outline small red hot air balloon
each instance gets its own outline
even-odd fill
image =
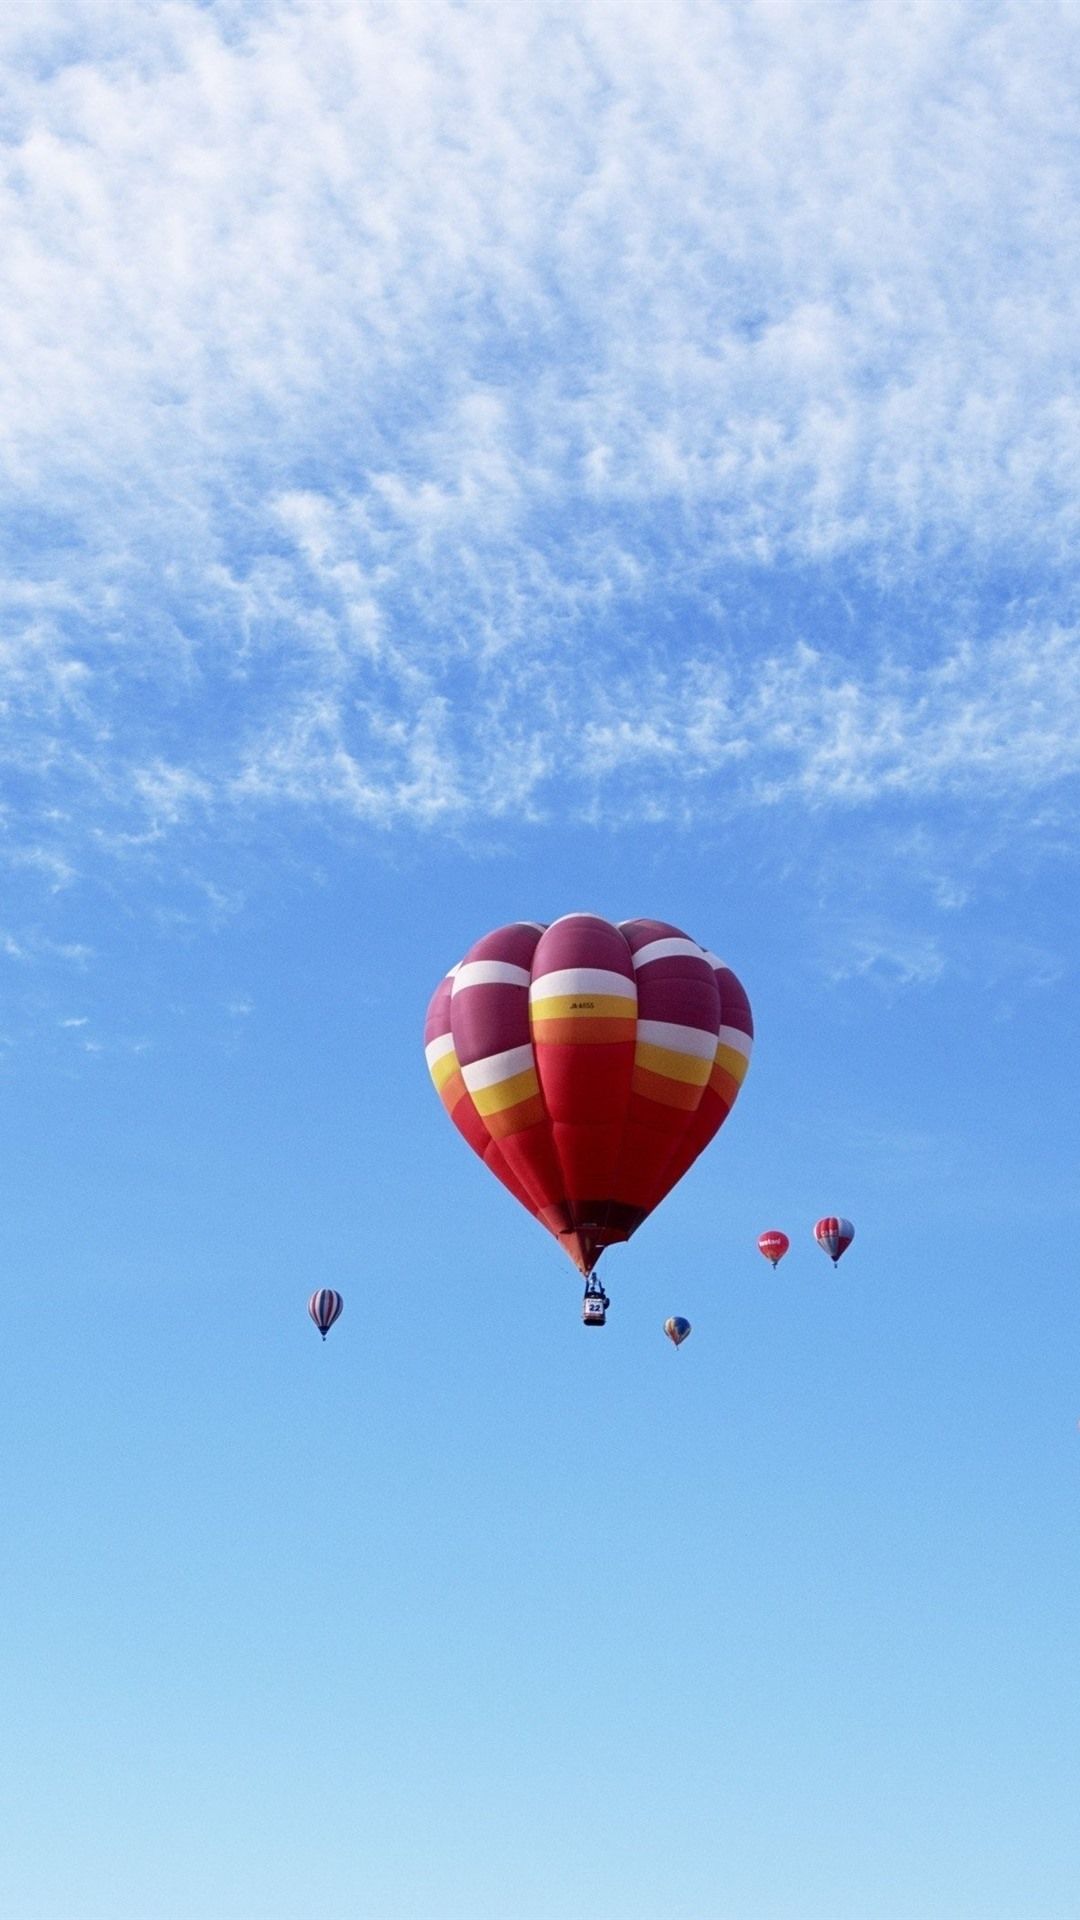
[[[324,1341],[329,1330],[343,1311],[343,1300],[341,1295],[332,1289],[325,1288],[315,1291],[308,1302],[308,1312]]]
[[[814,1235],[818,1244],[828,1255],[836,1267],[840,1258],[853,1241],[855,1231],[851,1222],[838,1216],[827,1216],[818,1221],[814,1230]]]
[[[771,1264],[774,1269],[789,1249],[790,1244],[789,1237],[780,1230],[768,1230],[760,1235],[757,1243],[759,1251]]]

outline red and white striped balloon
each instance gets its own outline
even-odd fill
[[[839,1216],[827,1216],[818,1221],[814,1230],[814,1235],[818,1244],[828,1255],[835,1266],[843,1254],[853,1241],[855,1231],[851,1222]]]
[[[308,1312],[324,1341],[330,1328],[340,1316],[343,1310],[343,1300],[341,1295],[332,1289],[324,1288],[313,1293],[308,1304]]]

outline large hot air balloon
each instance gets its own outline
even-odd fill
[[[814,1230],[814,1235],[818,1244],[828,1255],[836,1266],[840,1258],[853,1241],[854,1235],[854,1228],[851,1222],[840,1217],[828,1216],[818,1221]]]
[[[309,1315],[318,1329],[324,1342],[329,1330],[343,1311],[343,1300],[341,1295],[332,1289],[325,1288],[316,1291],[311,1297],[308,1304]]]
[[[757,1246],[762,1255],[769,1260],[774,1270],[789,1248],[790,1244],[789,1237],[780,1230],[768,1230],[759,1236]]]
[[[682,1316],[674,1316],[665,1321],[663,1331],[676,1347],[686,1340],[692,1330],[691,1323]]]
[[[460,1132],[493,1173],[560,1243],[588,1281],[605,1248],[628,1238],[688,1169],[727,1118],[747,1068],[754,1033],[748,999],[737,978],[721,961],[674,926],[651,919],[612,924],[594,915],[576,912],[549,925],[518,921],[480,938],[437,988],[428,1011],[425,1038],[428,1065],[440,1097]]]

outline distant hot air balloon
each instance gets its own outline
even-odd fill
[[[308,1311],[324,1342],[328,1331],[343,1311],[343,1300],[341,1295],[332,1289],[325,1288],[315,1291],[308,1302]]]
[[[594,915],[575,912],[550,924],[515,922],[480,938],[437,988],[428,1011],[424,1045],[432,1079],[459,1132],[521,1204],[553,1234],[587,1279],[607,1246],[627,1239],[689,1168],[726,1119],[747,1069],[754,1031],[747,997],[734,973],[675,926],[651,919],[614,924]]]
[[[814,1230],[814,1235],[818,1244],[829,1256],[835,1265],[854,1239],[854,1228],[851,1222],[840,1217],[828,1216],[818,1221]]]
[[[760,1235],[757,1242],[758,1248],[762,1255],[769,1260],[774,1270],[780,1260],[789,1249],[790,1244],[789,1237],[780,1230],[768,1230]]]
[[[665,1320],[663,1331],[676,1347],[682,1344],[692,1331],[691,1325],[688,1320],[680,1316],[675,1316]]]

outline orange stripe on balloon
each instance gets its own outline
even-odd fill
[[[696,1110],[701,1096],[700,1083],[693,1083],[656,1073],[638,1064],[634,1070],[632,1081],[633,1092],[666,1107],[692,1112]]]
[[[455,1062],[455,1068],[439,1090],[440,1097],[447,1111],[452,1114],[467,1091],[462,1075]]]
[[[738,1095],[740,1082],[731,1075],[718,1060],[712,1070],[709,1083],[710,1088],[723,1102],[726,1108],[730,1108]]]
[[[538,1091],[534,1097],[500,1111],[490,1112],[484,1115],[485,1125],[494,1139],[502,1139],[543,1122],[546,1114]]]
[[[533,1039],[536,1044],[571,1045],[581,1043],[598,1043],[605,1044],[633,1042],[636,1030],[636,1019],[586,1016],[579,1016],[563,1019],[533,1020]]]

